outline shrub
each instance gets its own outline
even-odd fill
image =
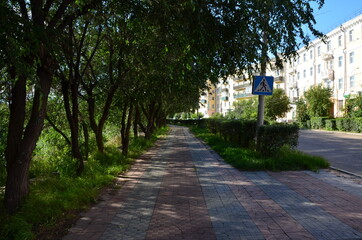
[[[299,126],[300,129],[307,129],[308,128],[306,120],[305,122],[299,122],[295,123]]]
[[[312,117],[310,121],[311,123],[311,128],[314,129],[321,129],[325,128],[325,121],[330,118],[326,117]]]
[[[351,129],[351,119],[349,118],[337,118],[336,121],[336,126],[337,130],[342,131],[351,131],[352,127]]]
[[[241,121],[241,134],[240,143],[241,147],[244,147],[249,148],[254,145],[254,141],[256,136],[256,121],[254,120],[245,120]]]
[[[325,122],[325,128],[328,130],[332,130],[330,131],[335,130],[336,130],[336,120],[334,119],[326,119]]]
[[[311,120],[307,120],[306,123],[306,125],[307,129],[311,129]]]
[[[298,125],[288,125],[284,124],[282,125],[277,125],[261,126],[258,131],[257,142],[257,150],[262,154],[266,156],[276,154],[284,145],[288,145],[292,148],[294,148],[298,145],[299,129]]]
[[[362,118],[354,118],[350,119],[350,131],[355,132],[362,132]]]

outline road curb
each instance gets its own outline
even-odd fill
[[[357,177],[362,179],[362,176],[348,171],[334,167],[329,167],[330,169],[338,171],[352,176]]]

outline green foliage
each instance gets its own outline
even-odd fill
[[[227,113],[226,117],[230,119],[238,119],[253,120],[257,119],[258,100],[255,97],[250,99],[234,101],[233,106],[233,110]]]
[[[192,128],[192,132],[198,137],[205,141],[208,145],[222,156],[224,160],[240,170],[248,171],[273,170],[271,171],[294,170],[316,170],[329,167],[328,162],[322,158],[308,155],[295,150],[291,150],[289,146],[282,146],[279,151],[272,156],[265,157],[260,153],[248,148],[240,148],[229,142],[224,141],[221,137],[209,132],[206,129]]]
[[[296,106],[296,120],[299,122],[305,122],[310,119],[309,115],[308,114],[307,105],[305,99],[301,98],[295,102]]]
[[[224,117],[221,113],[217,112],[215,113],[210,117],[213,119],[223,119]]]
[[[289,146],[294,149],[298,144],[299,132],[299,127],[296,125],[278,124],[274,124],[276,125],[261,126],[258,131],[257,140],[258,138],[257,145],[257,150],[263,155],[268,156],[272,155],[276,153],[284,146]]]
[[[355,132],[362,132],[362,118],[337,118],[336,121],[336,129],[340,131]]]
[[[342,131],[350,131],[351,127],[350,128],[351,123],[350,125],[351,119],[349,118],[337,118],[336,121],[336,126],[337,130]]]
[[[345,111],[347,117],[352,118],[357,118],[362,117],[362,95],[360,94],[354,98],[348,98],[346,102]]]
[[[326,119],[325,122],[325,129],[332,131],[337,129],[336,126],[336,119]]]
[[[0,104],[0,117],[1,115],[0,122],[0,186],[1,186],[5,185],[6,175],[6,167],[5,152],[7,137],[8,116],[9,115],[8,111],[8,107],[4,104]]]
[[[332,90],[329,88],[324,88],[320,83],[319,85],[313,86],[308,90],[305,92],[305,96],[307,107],[307,112],[309,116],[314,117],[318,117],[329,116],[330,114],[330,110],[332,106],[332,103],[330,99],[332,96]]]
[[[194,113],[192,113],[191,116],[192,119],[200,119],[204,117],[204,115],[202,113],[198,112]]]
[[[283,89],[275,89],[272,95],[270,96],[266,96],[265,101],[265,114],[266,118],[272,121],[276,121],[277,118],[280,118],[284,116],[287,112],[291,110],[290,102],[288,97],[285,93]]]
[[[50,161],[46,161],[41,163],[36,161],[39,166],[33,167],[32,173],[35,178],[30,187],[31,189],[28,199],[14,217],[6,215],[2,205],[0,207],[0,240],[16,239],[23,240],[27,240],[36,239],[36,235],[39,229],[49,229],[56,228],[58,222],[68,218],[75,218],[73,212],[76,210],[86,209],[90,204],[95,202],[100,191],[103,187],[112,183],[115,176],[128,169],[133,160],[152,145],[159,137],[163,137],[167,132],[169,128],[162,128],[157,130],[150,140],[140,137],[133,140],[130,145],[130,151],[129,158],[124,157],[116,146],[112,146],[107,147],[104,153],[94,152],[86,163],[84,173],[79,177],[74,177],[70,174],[49,174],[49,171],[53,171],[55,165]],[[42,139],[48,139],[46,131]],[[0,192],[0,201],[3,196]],[[57,163],[67,165],[67,163]]]
[[[314,129],[321,129],[325,128],[326,120],[330,118],[328,117],[312,117],[310,121],[311,123],[311,128]]]

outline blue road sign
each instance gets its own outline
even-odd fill
[[[254,76],[252,90],[252,94],[255,95],[272,95],[273,89],[274,76]]]

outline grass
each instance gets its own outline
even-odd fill
[[[124,157],[116,146],[108,146],[103,154],[95,152],[86,163],[84,172],[81,177],[76,177],[57,175],[50,175],[44,174],[31,183],[29,196],[17,214],[13,216],[6,215],[2,206],[0,206],[0,240],[8,240],[57,239],[65,233],[66,229],[77,217],[79,212],[86,209],[93,203],[95,203],[100,192],[105,186],[109,186],[113,183],[116,176],[129,168],[134,158],[138,157],[146,150],[153,145],[158,138],[162,137],[169,131],[166,127],[156,132],[154,136],[149,140],[140,137],[130,143],[130,153],[128,158]],[[0,193],[0,201],[2,202],[4,195]]]
[[[290,148],[286,146],[282,148],[277,154],[266,158],[256,151],[251,149],[241,148],[230,142],[226,142],[219,136],[211,133],[204,129],[193,127],[192,130],[196,137],[200,138],[222,157],[226,162],[241,170],[250,171],[260,171],[265,170],[276,171],[299,170],[309,170],[316,171],[322,168],[329,168],[329,163],[324,158],[316,156],[312,156]]]

